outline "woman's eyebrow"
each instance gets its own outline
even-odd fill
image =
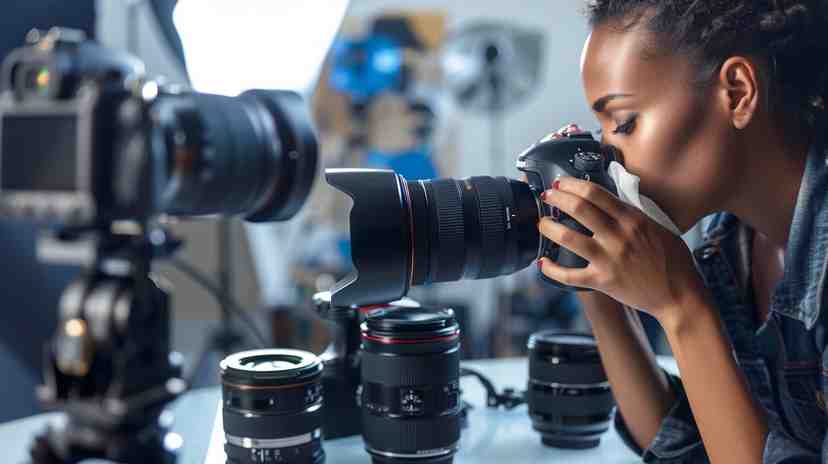
[[[615,94],[609,94],[602,97],[598,99],[593,103],[592,108],[595,112],[599,113],[603,112],[606,106],[610,101],[621,98],[634,96],[632,95],[634,94],[617,93]]]

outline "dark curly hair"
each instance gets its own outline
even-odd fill
[[[642,24],[658,38],[647,49],[647,53],[680,52],[692,58],[699,67],[699,83],[705,85],[725,59],[736,54],[757,56],[764,59],[772,105],[781,105],[784,113],[776,115],[785,118],[798,115],[802,122],[812,125],[817,116],[824,113],[828,99],[828,0],[769,0],[751,1],[729,0],[590,0],[586,9],[591,25],[611,24],[626,30]]]

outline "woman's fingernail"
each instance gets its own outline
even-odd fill
[[[542,259],[538,259],[537,261],[537,265],[539,270],[542,271],[543,267],[543,261]]]
[[[552,185],[552,188],[557,190],[559,187],[560,182],[559,180],[555,180]]]
[[[546,201],[547,192],[546,191],[542,191],[540,195],[540,199],[543,201]]]

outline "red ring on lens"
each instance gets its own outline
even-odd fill
[[[383,344],[390,345],[411,344],[432,343],[436,342],[449,341],[453,339],[458,338],[460,334],[459,328],[454,334],[446,336],[440,337],[412,340],[398,339],[391,337],[379,337],[366,334],[362,334],[362,338],[371,341]]]
[[[375,305],[370,305],[359,307],[359,311],[363,313],[364,313],[379,309],[388,308],[392,307],[392,305],[388,304],[373,304]]]

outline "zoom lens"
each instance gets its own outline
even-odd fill
[[[599,446],[601,434],[608,430],[615,404],[609,384],[601,362],[595,339],[591,335],[554,331],[544,331],[533,334],[529,340],[529,381],[527,391],[528,410],[534,429],[541,433],[542,443],[547,446],[570,449],[584,449]]]
[[[153,111],[159,120],[150,139],[160,158],[167,160],[168,179],[163,186],[162,211],[173,215],[242,214],[246,220],[255,222],[288,220],[297,212],[307,198],[316,175],[318,148],[311,121],[300,95],[286,91],[249,90],[236,97],[195,93],[163,95],[154,103]],[[134,146],[124,142],[125,147]]]
[[[539,255],[540,237],[537,226],[541,211],[538,199],[528,184],[503,177],[473,177],[461,180],[443,179],[408,181],[391,171],[371,170],[340,170],[330,169],[325,172],[328,182],[352,197],[354,201],[350,219],[351,233],[351,252],[356,273],[336,286],[333,293],[333,304],[342,306],[361,305],[395,300],[405,295],[411,286],[464,279],[482,279],[506,275],[527,267]]]
[[[321,434],[322,416],[322,395],[321,378],[323,366],[319,358],[308,352],[286,349],[263,349],[236,353],[226,358],[220,363],[222,384],[223,420],[226,441],[225,448],[228,463],[237,464],[250,463],[319,464],[325,460]]]
[[[458,446],[461,425],[460,418],[461,409],[459,385],[459,328],[452,309],[436,311],[418,308],[380,309],[371,313],[362,324],[362,392],[361,397],[364,441],[374,463],[451,463]]]

